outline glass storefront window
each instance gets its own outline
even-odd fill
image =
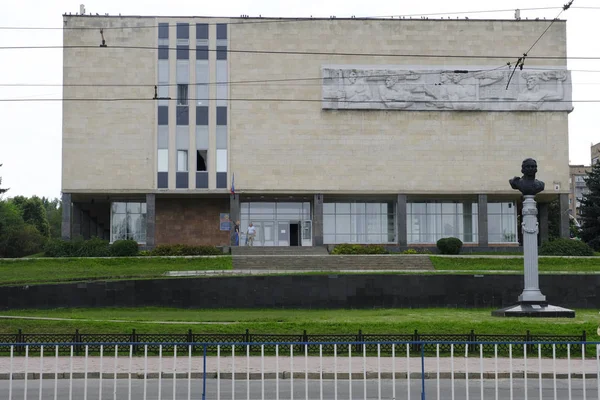
[[[139,243],[146,243],[146,202],[113,202],[111,208],[111,242],[118,240],[134,240]]]
[[[289,245],[289,240],[291,240],[290,232],[293,226],[301,226],[312,234],[312,227],[309,222],[304,223],[311,220],[311,208],[309,202],[241,202],[241,226],[242,238],[245,238],[246,232],[250,222],[252,222],[256,229],[255,246],[272,246]],[[310,240],[303,237],[302,242]],[[282,239],[287,236],[289,239]]]
[[[339,202],[337,203],[324,203],[323,212],[323,236],[325,244],[354,243],[395,243],[395,216],[393,203],[365,202]]]
[[[465,243],[472,243],[477,242],[478,216],[477,203],[452,201],[440,202],[431,201],[429,202],[421,202],[407,203],[407,240],[409,244],[413,243],[434,244],[440,239],[446,237],[456,237]]]
[[[517,216],[515,202],[498,202],[496,203],[488,203],[488,239],[489,243],[515,243],[518,241],[517,234]]]

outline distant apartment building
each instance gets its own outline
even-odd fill
[[[582,196],[587,193],[587,187],[585,182],[588,172],[591,168],[591,166],[579,165],[569,165],[569,175],[570,173],[569,184],[570,191],[569,198],[569,211],[570,215],[580,222],[581,213],[580,211]],[[591,159],[591,165],[593,165],[599,161],[600,161],[600,143],[591,145],[590,151]]]
[[[600,142],[596,144],[591,146],[591,157],[592,165],[596,164],[599,160],[600,162]]]

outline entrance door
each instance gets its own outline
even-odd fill
[[[278,222],[277,224],[278,228],[277,230],[278,242],[278,246],[288,246],[290,245],[289,240],[290,231],[290,226],[289,222]]]
[[[290,225],[290,246],[299,246],[300,244],[300,223],[298,222],[291,222]]]
[[[265,221],[263,222],[262,223],[262,235],[263,241],[262,245],[265,246],[273,246],[275,245],[274,230],[274,222],[272,221]]]
[[[303,221],[302,224],[301,241],[301,245],[304,246],[312,246],[312,221]]]

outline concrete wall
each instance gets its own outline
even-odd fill
[[[553,190],[553,182],[560,183],[562,192],[568,192],[568,155],[567,112],[488,112],[322,111],[320,102],[232,101],[231,106],[231,170],[236,172],[236,188],[240,190],[297,190],[331,192],[470,193],[511,193],[507,179],[520,173],[520,163],[524,158],[535,157],[539,165],[538,178],[547,182],[549,190]],[[230,25],[231,47],[259,51],[255,53],[230,53],[231,77],[232,81],[314,78],[306,81],[275,82],[250,85],[231,85],[231,97],[241,99],[321,99],[321,66],[325,64],[366,65],[416,65],[449,68],[466,65],[498,67],[514,59],[389,56],[368,57],[352,55],[337,56],[326,53],[422,54],[429,55],[499,56],[512,54],[525,43],[535,41],[548,25],[545,21],[490,21],[392,20],[386,21],[327,20],[288,23],[248,24]],[[566,56],[565,22],[556,22],[529,56]],[[546,65],[565,67],[565,61],[527,59],[527,66]],[[265,49],[298,52],[319,52],[323,55],[266,54],[259,52]]]
[[[126,307],[149,306],[199,308],[370,308],[376,307],[407,308],[441,307],[464,308],[500,307],[514,304],[523,287],[523,275],[379,275],[332,275],[260,276],[127,281],[5,287],[0,287],[0,309],[74,307]],[[566,307],[596,309],[600,307],[600,275],[541,275],[540,287],[550,303]]]
[[[66,28],[83,27],[99,29],[64,29],[63,38],[65,46],[92,46],[88,48],[64,48],[63,53],[63,99],[145,99],[140,101],[63,101],[62,172],[62,192],[148,189],[155,187],[156,133],[156,102],[152,100],[155,89],[151,86],[67,86],[73,84],[121,85],[128,84],[153,85],[156,81],[157,50],[116,48],[112,46],[134,46],[157,47],[157,28],[133,29],[107,29],[111,27],[156,25],[153,18],[124,18],[78,17],[66,17]],[[100,49],[101,37],[99,28],[105,28],[104,35],[108,47]]]
[[[169,244],[210,245],[225,246],[230,244],[230,231],[220,231],[219,213],[229,213],[229,199],[173,198],[156,198],[156,207],[155,239],[156,245]]]

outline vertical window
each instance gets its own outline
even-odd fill
[[[177,87],[177,104],[180,105],[187,106],[188,104],[188,85],[186,84],[178,84]]]
[[[488,203],[488,241],[491,243],[512,243],[517,242],[517,227],[516,208],[514,202],[499,202],[497,203]]]
[[[219,172],[227,172],[227,150],[217,150],[216,153],[217,158],[216,159],[216,171]]]
[[[187,150],[178,150],[177,153],[177,172],[187,172],[188,170],[188,154]]]
[[[168,149],[159,149],[158,152],[158,172],[168,172]]]
[[[472,243],[477,241],[478,217],[477,203],[467,202],[439,202],[432,201],[428,202],[419,202],[407,203],[407,235],[408,243],[423,243],[432,244],[445,237],[456,237],[466,243]]]
[[[205,150],[197,150],[197,152],[196,171],[199,172],[207,171],[207,151]]]
[[[134,240],[139,243],[146,243],[146,202],[114,202],[111,207],[111,241],[122,240]]]
[[[323,207],[324,221],[323,227],[324,237],[325,244],[348,243],[387,243],[395,241],[395,219],[393,207],[391,203],[363,203],[324,203]]]

